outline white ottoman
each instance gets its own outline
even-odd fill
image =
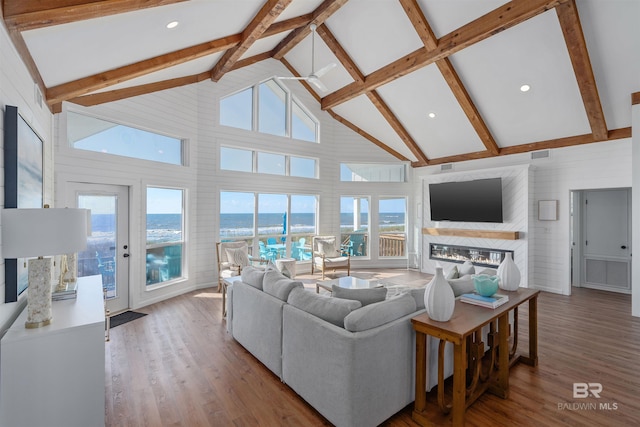
[[[280,258],[275,261],[277,269],[284,275],[292,279],[295,278],[296,272],[296,259],[292,258]]]

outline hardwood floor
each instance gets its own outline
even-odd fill
[[[106,360],[106,426],[321,426],[330,424],[227,334],[225,322],[221,317],[221,295],[213,289],[195,291],[139,310],[149,315],[112,329],[110,342],[105,344]],[[538,305],[539,333],[539,366],[534,368],[519,364],[511,369],[509,398],[505,400],[489,394],[482,396],[467,411],[467,426],[640,426],[640,319],[631,317],[630,296],[578,288],[570,297],[541,292]],[[429,276],[403,270],[362,270],[351,273],[360,277],[381,278],[398,283],[428,283]],[[600,398],[573,398],[574,383],[601,383]],[[384,426],[414,426],[410,405],[385,422]],[[526,345],[526,307],[520,311],[522,343]],[[447,417],[437,415],[434,420],[438,424],[449,425]],[[312,276],[299,276],[310,288],[314,282]]]

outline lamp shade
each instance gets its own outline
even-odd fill
[[[71,208],[43,208],[39,209],[3,209],[1,218],[2,238],[2,254],[4,258],[19,258],[56,255],[80,251],[86,249],[88,210]]]

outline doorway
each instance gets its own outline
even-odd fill
[[[572,274],[572,285],[577,286],[631,294],[631,189],[618,189],[584,190],[572,192]]]
[[[69,182],[67,195],[68,205],[91,210],[91,233],[87,240],[87,246],[86,250],[78,254],[78,277],[94,275],[101,275],[103,287],[106,293],[107,308],[112,313],[117,313],[129,309],[129,188],[125,186]]]

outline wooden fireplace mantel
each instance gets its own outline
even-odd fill
[[[423,228],[422,233],[427,235],[442,236],[452,236],[476,238],[483,238],[507,240],[519,240],[519,231],[505,231],[483,230],[460,229],[442,228]]]

